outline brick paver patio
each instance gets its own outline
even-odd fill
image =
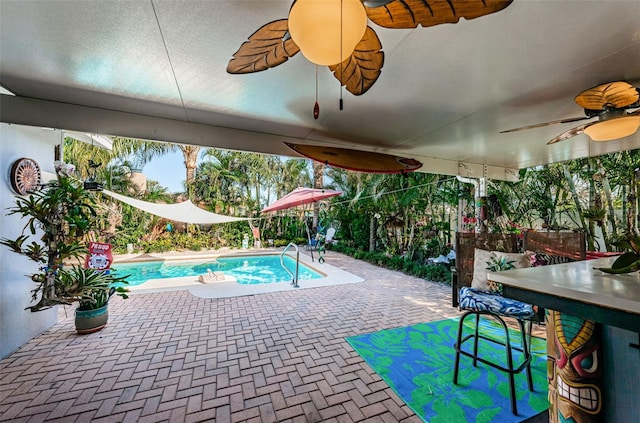
[[[344,338],[348,336],[455,316],[459,313],[451,305],[450,287],[384,269],[334,253],[328,252],[327,262],[365,278],[363,283],[224,299],[201,299],[183,291],[137,295],[111,301],[109,325],[100,332],[83,336],[75,335],[72,314],[49,330],[0,362],[0,421],[32,422],[43,421],[76,422],[194,422],[198,421],[235,422],[418,422],[417,417],[351,348]]]

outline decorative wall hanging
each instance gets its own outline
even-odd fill
[[[19,195],[25,195],[29,192],[38,189],[41,183],[41,171],[39,165],[35,160],[27,158],[20,158],[13,163],[10,170],[10,184],[15,193]]]
[[[505,133],[541,127],[556,124],[573,122],[590,119],[597,117],[597,121],[584,124],[566,131],[550,140],[547,144],[553,144],[584,133],[594,141],[608,141],[623,138],[633,134],[640,128],[640,88],[623,81],[617,81],[600,85],[586,90],[577,95],[574,100],[579,106],[584,108],[585,117],[569,118],[501,131],[501,133]],[[635,108],[639,109],[633,112],[627,110]]]
[[[287,18],[269,22],[257,30],[240,47],[228,64],[227,73],[240,74],[257,72],[278,66],[301,51],[306,58],[315,64],[328,66],[338,81],[354,95],[364,94],[378,80],[384,61],[381,42],[374,30],[366,24],[369,20],[385,28],[410,29],[419,26],[428,27],[445,23],[457,23],[462,17],[468,20],[501,11],[511,4],[512,0],[434,0],[427,2],[423,0],[295,0]]]

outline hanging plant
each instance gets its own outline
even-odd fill
[[[598,222],[601,222],[605,219],[606,215],[606,210],[603,208],[591,208],[589,209],[588,209],[583,212],[583,216],[588,219]]]

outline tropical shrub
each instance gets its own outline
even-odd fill
[[[439,282],[450,284],[451,276],[451,270],[446,264],[426,264],[399,256],[391,256],[385,253],[364,251],[353,248],[342,242],[332,245],[333,250],[370,263],[393,270],[401,271],[409,275],[419,277],[430,281]]]

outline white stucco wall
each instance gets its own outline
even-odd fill
[[[57,322],[57,307],[35,313],[24,309],[31,304],[31,290],[36,286],[26,275],[35,272],[38,267],[37,263],[10,251],[7,247],[0,245],[0,358],[6,356],[34,337],[45,331]],[[0,237],[14,239],[21,234],[24,223],[17,215],[6,216],[7,208],[14,205],[15,195],[10,186],[9,173],[12,163],[19,158],[26,157],[37,161],[42,171],[53,172],[54,146],[60,143],[61,135],[60,131],[0,123],[0,167],[2,174],[0,185]]]

